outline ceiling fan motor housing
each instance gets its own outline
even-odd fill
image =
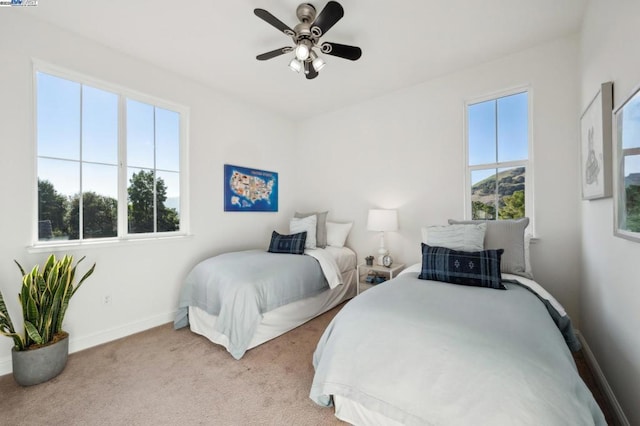
[[[316,9],[312,4],[308,3],[302,3],[297,7],[296,14],[298,18],[301,22],[309,24],[315,20],[316,16]]]
[[[296,40],[307,38],[307,39],[312,38],[311,28],[309,23],[298,23],[294,28],[295,35],[294,38]]]
[[[299,42],[304,39],[310,39],[315,44],[316,42],[311,26],[316,17],[316,9],[311,3],[301,3],[297,9],[296,14],[300,22],[294,27],[295,36],[293,36],[295,42]]]

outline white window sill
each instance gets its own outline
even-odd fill
[[[60,252],[65,251],[73,251],[98,248],[118,247],[123,245],[146,244],[154,244],[187,240],[191,239],[194,235],[190,234],[171,234],[173,235],[160,236],[146,235],[146,236],[123,238],[97,239],[78,241],[64,241],[44,242],[40,241],[26,248],[29,253]]]

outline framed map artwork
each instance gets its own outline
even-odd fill
[[[228,211],[239,212],[243,211],[258,212],[278,212],[278,174],[279,173],[224,164],[224,211]]]

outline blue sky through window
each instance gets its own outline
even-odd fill
[[[82,161],[96,162],[117,165],[118,129],[118,96],[113,93],[83,85],[82,92]]]
[[[38,91],[37,102],[38,142],[38,155],[74,160],[79,160],[80,146],[80,84],[42,73],[37,73],[37,80]]]
[[[523,160],[528,159],[528,92],[521,92],[516,94],[474,104],[468,105],[468,137],[469,165],[473,166],[503,162]],[[474,170],[471,175],[472,185],[496,173],[496,168],[490,169]]]
[[[640,148],[640,95],[635,95],[629,102],[625,108],[625,112],[622,117],[625,132],[622,137],[622,149],[636,148]],[[640,155],[631,155],[629,156],[625,156],[624,163],[624,172],[626,178],[629,174],[640,173]]]
[[[37,72],[37,129],[38,177],[51,182],[59,193],[70,196],[80,192],[80,173],[82,172],[82,190],[117,198],[118,154],[118,108],[119,96],[115,93],[78,83],[41,72]],[[127,161],[129,166],[151,170],[159,168],[158,176],[165,180],[168,198],[173,205],[179,200],[180,128],[180,113],[133,100],[127,98]]]

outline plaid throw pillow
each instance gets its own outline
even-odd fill
[[[307,234],[306,231],[300,233],[289,235],[282,235],[273,230],[269,249],[268,247],[268,252],[276,253],[295,254],[304,254],[305,243]]]
[[[486,287],[496,289],[506,289],[502,284],[500,266],[501,257],[504,250],[502,249],[471,252],[457,251],[442,247],[432,247],[422,242],[422,268],[419,279],[432,280],[464,285]]]

